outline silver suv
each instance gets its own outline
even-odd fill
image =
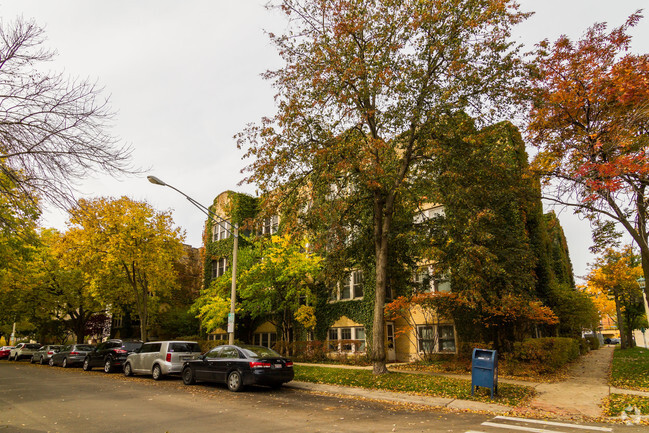
[[[140,349],[128,356],[124,364],[123,370],[125,376],[130,376],[134,374],[151,374],[154,380],[159,380],[165,375],[181,372],[185,361],[197,358],[201,353],[200,347],[197,342],[189,341],[159,341],[144,343]]]
[[[15,346],[15,348],[11,349],[8,360],[18,361],[22,358],[31,358],[34,353],[41,347],[41,344],[35,343],[20,343]]]

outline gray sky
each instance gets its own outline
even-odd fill
[[[254,193],[251,186],[236,186],[242,178],[240,171],[246,164],[232,137],[248,124],[274,112],[273,88],[259,74],[282,65],[263,30],[281,32],[285,25],[282,17],[263,8],[264,0],[218,0],[152,1],[120,0],[102,1],[80,0],[0,0],[1,17],[5,22],[20,15],[33,19],[46,30],[48,45],[59,53],[50,67],[77,77],[87,77],[103,85],[117,115],[113,133],[134,147],[134,163],[206,205],[219,193],[228,189]],[[546,38],[553,40],[563,33],[577,39],[593,22],[608,22],[610,27],[618,27],[633,12],[649,5],[646,0],[521,0],[522,10],[537,13],[516,29],[516,39],[531,49],[534,43]],[[86,196],[128,196],[137,200],[146,200],[157,209],[172,210],[175,223],[187,231],[186,243],[200,247],[204,215],[173,190],[149,184],[144,177],[116,180],[100,176],[80,182],[79,187]],[[570,212],[556,209],[566,233],[576,276],[586,275],[589,260],[590,230],[587,222],[576,219]],[[649,15],[632,31],[634,52],[649,53]],[[67,217],[63,212],[49,211],[43,224],[63,229]]]

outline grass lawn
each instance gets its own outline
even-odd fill
[[[640,396],[617,394],[611,394],[605,403],[604,408],[604,412],[606,416],[620,416],[621,412],[627,409],[638,408],[643,416],[649,414],[649,398]],[[628,416],[635,412],[634,411],[627,412]]]
[[[624,350],[616,348],[614,354],[611,375],[610,384],[615,387],[645,391],[649,391],[649,350],[638,347]]]
[[[498,394],[492,401],[488,389],[480,388],[476,395],[471,396],[471,381],[437,376],[402,373],[393,372],[380,376],[376,376],[369,370],[349,369],[311,366],[295,365],[295,380],[308,382],[348,386],[399,392],[406,392],[428,396],[453,398],[495,403],[511,406],[519,406],[528,402],[534,394],[534,389],[530,387],[505,384],[498,384]]]

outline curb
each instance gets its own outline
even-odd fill
[[[388,391],[372,390],[363,388],[349,387],[336,385],[318,384],[308,382],[292,381],[283,385],[284,387],[298,390],[356,397],[360,397],[373,400],[393,402],[459,410],[467,410],[503,414],[511,412],[515,408],[502,405],[450,398],[438,397],[431,397]]]

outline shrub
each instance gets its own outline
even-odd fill
[[[578,358],[580,354],[580,342],[576,339],[561,337],[549,337],[545,338],[526,339],[522,342],[518,342],[514,344],[514,348],[510,356],[513,360],[527,363],[541,373],[550,373],[555,372],[568,363]]]
[[[592,350],[596,350],[600,348],[600,343],[599,339],[595,336],[589,336],[585,338],[589,343],[591,351]]]
[[[591,348],[590,345],[589,341],[585,338],[581,338],[577,341],[579,341],[579,347],[580,355],[583,355],[589,352]]]

